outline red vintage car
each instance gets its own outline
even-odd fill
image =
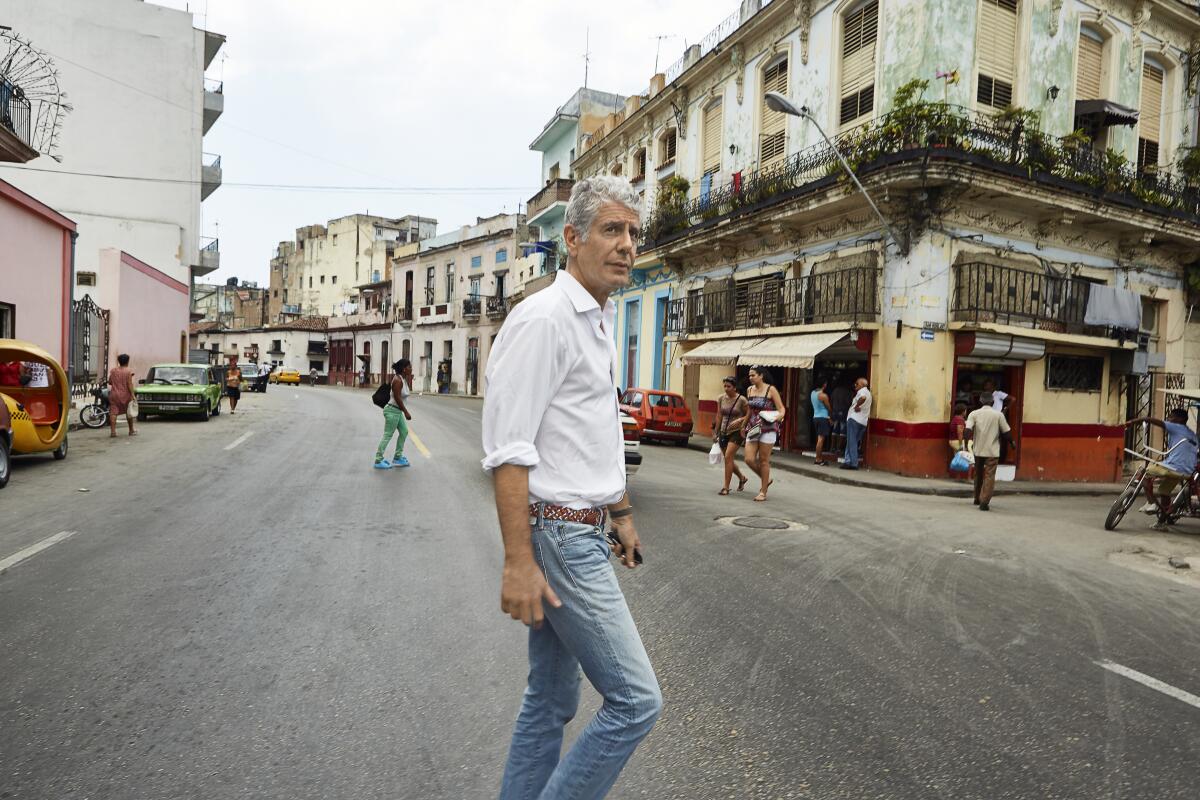
[[[690,410],[681,395],[661,390],[637,388],[630,388],[625,391],[621,398],[621,410],[636,420],[641,430],[642,439],[672,442],[680,446],[687,446],[694,424]]]

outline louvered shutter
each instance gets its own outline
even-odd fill
[[[1158,166],[1164,77],[1164,71],[1150,64],[1144,63],[1143,68],[1139,122],[1138,168],[1142,170]]]
[[[1011,104],[1016,72],[1015,64],[1018,12],[1018,0],[981,0],[977,37],[979,82],[977,98],[981,105],[1003,108]]]
[[[1102,99],[1102,79],[1103,43],[1094,38],[1086,32],[1081,31],[1079,39],[1079,46],[1077,70],[1076,100],[1089,100]]]
[[[761,103],[761,119],[760,152],[759,156],[760,168],[784,156],[786,149],[786,116],[781,112],[777,112],[768,108],[764,98]],[[776,92],[786,96],[788,91],[788,61],[786,57],[765,69],[763,75],[763,93]]]
[[[708,107],[704,112],[703,131],[703,161],[702,174],[721,172],[721,161],[723,113],[723,103],[719,100]]]
[[[840,114],[839,123],[844,126],[872,112],[874,91],[876,42],[878,38],[878,2],[872,2],[844,17],[843,25],[842,60],[842,75],[840,91]]]

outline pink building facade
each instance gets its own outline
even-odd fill
[[[102,249],[99,254],[95,298],[97,304],[110,311],[109,368],[115,366],[117,356],[122,353],[130,354],[130,367],[139,378],[144,376],[149,367],[159,363],[187,361],[189,317],[189,286],[129,254],[117,249]]]
[[[0,338],[15,338],[32,342],[55,356],[65,368],[69,363],[73,244],[76,228],[75,223],[48,206],[0,179]]]

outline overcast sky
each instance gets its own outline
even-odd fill
[[[738,0],[607,0],[604,4],[559,0],[438,0],[434,2],[363,0],[156,0],[159,4],[193,11],[197,25],[227,35],[227,43],[207,74],[225,81],[225,113],[205,138],[205,150],[222,155],[224,185],[205,202],[203,234],[220,236],[222,269],[205,280],[237,278],[267,282],[269,261],[277,242],[293,238],[295,228],[358,212],[397,217],[412,213],[437,218],[441,233],[501,211],[515,212],[539,187],[540,159],[528,146],[552,114],[583,82],[585,29],[590,27],[589,87],[626,95],[646,88],[654,68],[657,33],[676,37],[662,41],[660,68],[664,69],[738,8]],[[239,188],[233,182],[345,186],[422,187],[424,192],[286,191]]]

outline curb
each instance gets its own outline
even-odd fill
[[[891,485],[866,480],[841,474],[841,470],[835,469],[831,471],[804,467],[783,461],[771,463],[772,470],[787,472],[830,483],[897,493],[960,498],[973,497],[973,489],[969,484],[961,487],[929,486],[925,487]],[[1082,483],[1078,489],[1038,489],[1035,484],[1020,482],[1020,488],[1002,488],[998,481],[995,493],[1002,495],[1061,496],[1085,496],[1108,497],[1113,495],[1114,489],[1088,486]],[[689,449],[707,454],[712,445],[689,441]]]

